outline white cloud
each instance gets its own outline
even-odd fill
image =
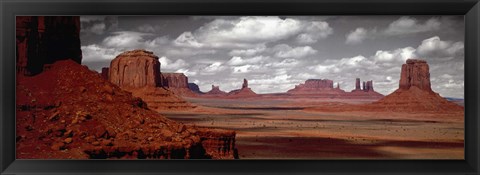
[[[292,68],[298,65],[299,63],[300,65],[300,61],[296,59],[288,58],[286,59],[285,59],[279,62],[272,62],[265,64],[266,67],[281,68]]]
[[[301,58],[312,55],[318,52],[316,50],[309,46],[297,47],[293,48],[288,45],[284,44],[281,44],[276,46],[275,45],[274,50],[278,51],[274,54],[278,57],[285,58]]]
[[[91,44],[93,45],[81,46],[82,54],[82,62],[87,62],[102,61],[107,60],[109,61],[113,59],[122,52],[122,50],[118,50],[114,48],[105,48],[95,44]]]
[[[416,49],[411,47],[404,47],[406,48],[402,48],[396,49],[392,51],[388,51],[378,50],[373,57],[375,61],[380,62],[388,62],[403,63],[408,59],[412,58],[416,58],[416,57],[415,53]]]
[[[233,73],[247,73],[260,69],[260,66],[258,65],[254,65],[249,64],[245,65],[239,66],[234,66],[233,69]]]
[[[190,32],[183,32],[182,34],[178,36],[174,42],[175,45],[179,46],[190,47],[199,48],[203,46],[203,44],[198,42],[194,35]]]
[[[194,76],[197,75],[197,72],[191,71],[188,69],[179,69],[174,72],[178,73],[182,73],[186,75],[188,77]],[[198,83],[198,80],[195,80],[194,83]]]
[[[226,69],[226,67],[222,64],[224,63],[219,62],[215,62],[209,65],[204,68],[203,67],[202,73],[210,74],[212,73],[216,73]]]
[[[357,44],[361,43],[365,40],[379,37],[392,36],[405,35],[438,30],[440,29],[442,24],[439,19],[435,18],[431,18],[427,20],[423,23],[420,22],[416,19],[408,16],[404,16],[390,23],[387,27],[383,29],[377,30],[377,28],[370,29],[366,29],[362,27],[359,27],[345,35],[346,39],[345,44]]]
[[[266,46],[263,44],[260,45],[254,48],[250,49],[235,49],[229,52],[229,55],[232,56],[251,56],[264,52],[266,50]]]
[[[328,22],[318,21],[306,21],[290,18],[282,18],[275,16],[244,16],[246,17],[232,18],[219,18],[205,24],[193,32],[185,32],[178,37],[175,42],[178,46],[191,47],[232,48],[254,48],[259,44],[263,44],[277,41],[298,35],[298,41],[304,43],[311,43],[319,39],[324,38],[333,33],[333,29],[329,27]]]
[[[440,59],[444,60],[447,59],[452,59],[456,57],[454,56],[462,56],[463,58],[464,52],[464,46],[463,42],[456,42],[454,43],[450,41],[442,41],[438,36],[434,36],[434,37],[423,40],[421,44],[418,46],[417,53],[422,56],[424,57]]]
[[[250,58],[244,58],[236,56],[232,57],[227,63],[229,65],[235,66],[247,64],[254,64],[258,63],[262,61],[265,61],[270,58],[262,56],[257,56]]]
[[[432,18],[426,21],[422,24],[417,19],[406,16],[404,16],[393,22],[389,24],[388,28],[383,32],[387,35],[397,35],[408,34],[424,32],[430,31],[439,30],[441,24],[439,20],[435,18]]]
[[[159,60],[161,67],[161,71],[176,71],[180,69],[184,69],[189,66],[185,61],[181,59],[176,59],[178,60],[173,61],[164,56],[162,56]]]
[[[367,38],[367,30],[363,28],[357,28],[353,31],[352,31],[348,34],[347,34],[345,43],[348,44],[358,44],[362,42]]]
[[[333,33],[333,29],[331,28],[327,22],[319,21],[314,21],[310,23],[305,27],[305,33],[300,34],[296,37],[296,41],[301,44],[309,44],[317,42],[320,39],[326,38],[327,37]]]
[[[103,41],[103,45],[108,46],[106,47],[123,48],[131,48],[129,49],[136,48],[143,48],[145,43],[143,36],[149,35],[150,34],[135,32],[127,31],[123,31],[121,32],[115,32],[113,36],[106,37]]]

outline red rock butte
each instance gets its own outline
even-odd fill
[[[143,50],[133,50],[131,51],[127,51],[119,55],[114,59],[111,62],[109,69],[109,80],[113,83],[121,87],[132,88],[139,88],[147,86],[152,87],[157,87],[161,86],[160,67],[160,63],[157,56],[156,56],[151,52]]]
[[[168,75],[174,75],[167,79],[164,75],[163,80],[160,70],[160,63],[157,56],[152,52],[144,50],[133,50],[122,53],[112,60],[109,70],[109,81],[132,93],[134,96],[142,98],[147,103],[149,108],[156,111],[161,112],[168,110],[181,110],[192,109],[196,107],[183,99],[178,95],[181,95],[175,93],[176,87],[183,87],[188,80],[183,76],[176,74],[165,74]],[[162,79],[165,84],[165,86],[162,84]],[[169,88],[170,85],[175,87]]]
[[[333,86],[334,83],[333,80],[325,79],[310,79],[305,81],[305,83],[297,85],[292,89],[288,90],[287,93],[292,97],[299,97],[303,98],[307,97],[326,98],[355,99],[379,99],[383,97],[383,95],[379,93],[374,91],[373,86],[373,81],[367,81],[367,83],[364,82],[363,90],[360,87],[360,78],[356,78],[355,85],[355,89],[350,92],[346,92],[340,88],[339,83],[337,83],[337,87],[335,89]]]
[[[430,78],[429,67],[426,61],[425,60],[413,59],[408,59],[405,64],[402,65],[401,75],[399,84],[399,88],[404,90],[408,89],[413,86],[415,86],[421,90],[432,91],[431,86]]]
[[[188,96],[190,97],[198,95],[195,93],[189,88],[188,77],[186,76],[182,73],[161,73],[161,77],[162,87],[168,88],[168,89],[172,91],[176,94],[182,96]]]
[[[328,111],[373,111],[396,112],[411,112],[416,113],[420,112],[435,113],[463,113],[465,108],[447,100],[431,89],[429,66],[425,60],[413,59],[409,59],[402,66],[400,75],[399,88],[392,93],[384,97],[379,100],[369,104],[355,105],[343,105],[333,106],[317,107],[313,110]],[[352,93],[357,92],[362,92],[359,90],[353,90]],[[355,85],[358,85],[359,80],[358,78]]]
[[[373,103],[374,106],[394,111],[421,111],[444,112],[463,112],[463,107],[447,100],[431,89],[429,66],[425,60],[413,59],[408,59],[405,64],[402,65],[400,81],[399,82],[399,88],[395,91],[376,102]]]

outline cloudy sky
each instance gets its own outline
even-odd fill
[[[256,93],[265,93],[284,92],[307,79],[330,79],[339,84],[342,89],[350,91],[354,88],[355,78],[359,77],[362,81],[373,80],[375,90],[386,95],[397,89],[401,66],[409,58],[423,58],[429,63],[433,90],[447,97],[464,97],[464,16],[225,16],[81,16],[81,37],[83,57],[82,64],[87,65],[90,69],[98,71],[103,67],[108,67],[111,60],[124,51],[138,49],[153,51],[160,58],[161,72],[180,72],[186,74],[191,82],[198,84],[203,92],[209,91],[212,84],[219,85],[221,90],[228,91],[240,88],[244,77],[249,80],[249,85]]]

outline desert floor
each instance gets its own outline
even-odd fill
[[[209,99],[187,98],[187,100],[199,106],[192,111],[174,112],[167,112],[161,113],[169,118],[183,123],[192,125],[235,130],[237,134],[236,145],[238,149],[240,159],[464,159],[464,114],[428,114],[381,112],[321,112],[309,110],[310,107],[332,102],[331,99],[322,100],[318,99],[313,100],[299,99],[290,100],[282,99]],[[346,100],[336,100],[335,103],[367,103],[370,101]]]

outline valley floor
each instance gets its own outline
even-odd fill
[[[231,129],[237,132],[236,145],[238,149],[240,159],[464,159],[464,115],[459,113],[445,114],[421,114],[405,112],[326,112],[309,110],[310,107],[331,103],[359,104],[372,102],[367,100],[348,100],[316,99],[312,100],[302,99],[263,99],[259,98],[251,99],[214,99],[186,98],[190,102],[199,106],[196,109],[184,112],[162,112],[166,117],[187,124],[214,128]]]

